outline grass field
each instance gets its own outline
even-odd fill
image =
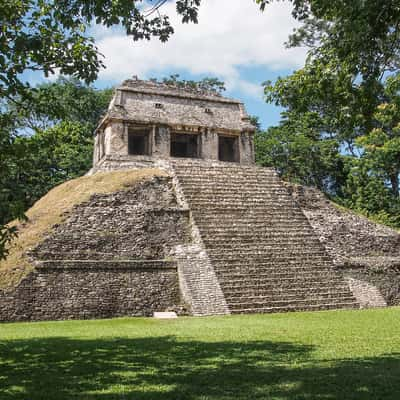
[[[0,400],[129,399],[159,400],[202,399],[341,399],[373,400],[400,399],[400,307],[379,310],[303,313],[203,318],[181,318],[177,320],[125,319],[36,323],[0,324]]]

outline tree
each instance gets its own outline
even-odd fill
[[[56,82],[47,83],[36,86],[29,97],[17,96],[12,100],[7,102],[7,109],[12,111],[16,118],[16,125],[25,135],[45,130],[52,127],[62,121],[73,121],[87,126],[88,135],[91,135],[97,124],[101,115],[105,112],[112,97],[113,89],[96,90],[91,86],[83,83],[75,78],[71,78],[59,77]]]
[[[8,133],[14,128],[14,119],[12,114],[1,113],[0,116],[0,200],[0,260],[7,255],[7,246],[11,239],[15,236],[16,232],[15,228],[4,224],[8,221],[10,216],[19,216],[23,217],[24,205],[21,199],[21,194],[19,188],[13,185],[13,177],[14,163],[17,157],[21,155],[23,149],[19,145],[15,145],[15,136]]]
[[[355,143],[363,150],[362,158],[369,161],[371,168],[380,173],[384,181],[389,183],[392,195],[398,198],[400,195],[400,187],[399,183],[400,175],[400,73],[396,75],[387,79],[384,91],[384,101],[377,107],[374,115],[376,122],[376,127],[358,138]]]
[[[305,66],[288,77],[278,79],[274,84],[266,82],[264,87],[267,99],[285,108],[282,121],[279,127],[271,131],[275,137],[286,135],[287,162],[283,174],[293,165],[303,178],[308,167],[314,177],[321,174],[330,182],[330,186],[323,189],[332,195],[339,196],[338,200],[354,208],[365,211],[370,215],[388,215],[392,221],[398,211],[399,158],[398,131],[398,94],[397,77],[400,64],[400,6],[398,1],[390,0],[379,2],[372,0],[293,0],[293,15],[302,25],[289,37],[288,46],[306,45],[309,49]],[[334,157],[336,161],[327,165],[337,166],[337,171],[324,167],[325,163],[311,163],[311,159],[298,157],[297,145],[300,141],[305,145],[303,150],[317,148],[328,140],[336,143],[337,152]],[[257,0],[261,8],[267,10],[268,0]],[[300,139],[304,136],[311,141],[307,144]],[[320,161],[326,158],[322,152],[318,153],[321,157]],[[288,179],[293,179],[293,175],[287,175]]]
[[[138,0],[4,0],[0,4],[0,26],[2,27],[0,45],[0,96],[12,96],[23,93],[27,96],[26,85],[21,80],[21,73],[28,71],[42,71],[46,76],[57,71],[61,74],[74,76],[87,82],[93,82],[103,64],[93,39],[87,35],[87,29],[93,23],[100,24],[109,27],[116,25],[123,27],[128,35],[137,40],[156,37],[165,42],[173,32],[168,16],[160,14],[160,10],[167,0],[151,1],[147,8]],[[197,16],[200,0],[176,0],[176,9],[183,22],[197,22]]]
[[[310,186],[315,186],[326,192],[333,193],[337,193],[340,187],[337,183],[342,181],[343,177],[340,176],[342,168],[342,160],[339,155],[339,146],[335,140],[328,138],[321,138],[318,130],[310,126],[311,121],[297,120],[298,123],[292,124],[293,118],[282,121],[280,125],[276,127],[271,127],[265,132],[258,132],[255,136],[256,162],[263,166],[275,168],[281,177],[289,181],[300,184]]]
[[[293,6],[292,14],[301,24],[289,38],[288,46],[306,45],[310,50],[310,57],[323,61],[333,53],[338,59],[340,64],[347,64],[351,66],[352,72],[360,78],[365,83],[380,79],[384,72],[398,69],[400,61],[400,37],[399,33],[400,23],[400,8],[398,0],[385,0],[381,1],[369,0],[292,0]],[[267,6],[273,0],[255,0],[263,11]]]
[[[60,78],[57,82],[40,85],[36,87],[31,98],[21,99],[22,108],[16,108],[13,102],[6,104],[8,111],[13,117],[13,130],[20,133],[14,136],[7,152],[7,178],[3,182],[3,187],[7,181],[15,189],[13,197],[9,199],[10,206],[14,204],[19,204],[18,211],[24,211],[51,188],[67,180],[84,174],[90,169],[93,150],[93,132],[101,115],[105,112],[112,95],[112,89],[97,90],[74,79]],[[1,216],[1,222],[5,223],[14,217],[13,206],[4,211]]]
[[[219,94],[226,90],[225,83],[217,78],[211,77],[206,77],[198,81],[181,79],[179,74],[174,74],[162,79],[161,82],[168,85],[172,85],[178,87],[187,88],[199,91],[214,92],[212,93]],[[155,78],[150,79],[155,82],[159,81]]]

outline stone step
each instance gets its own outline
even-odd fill
[[[230,310],[247,309],[257,309],[269,307],[305,307],[320,306],[324,304],[354,304],[356,303],[352,295],[347,297],[337,298],[329,298],[325,299],[321,298],[297,299],[293,299],[283,300],[282,299],[274,300],[267,298],[264,300],[258,300],[254,299],[251,301],[240,301],[240,299],[236,302],[229,301],[228,306]]]
[[[272,285],[279,285],[281,280],[286,285],[293,285],[296,280],[300,288],[301,285],[306,285],[313,280],[318,281],[321,283],[328,282],[336,283],[340,282],[338,277],[326,271],[314,272],[311,270],[302,274],[288,273],[276,274],[262,272],[261,270],[257,275],[256,273],[250,274],[241,274],[239,273],[235,274],[221,273],[217,271],[216,272],[219,282],[223,285],[233,285],[237,286],[241,284],[244,286],[265,285],[269,284]]]
[[[232,209],[236,211],[263,210],[281,210],[287,208],[302,212],[298,206],[290,200],[278,201],[277,196],[265,197],[260,197],[256,199],[253,199],[249,197],[232,196],[228,195],[224,196],[219,196],[211,195],[206,198],[185,196],[190,204],[191,204],[192,208],[200,207],[207,207],[207,209],[214,208],[212,209],[219,210]]]
[[[230,181],[248,179],[252,179],[259,182],[264,182],[273,181],[279,183],[283,182],[275,175],[269,172],[263,173],[263,170],[235,170],[233,169],[229,170],[205,169],[199,168],[201,169],[179,169],[176,173],[180,179],[189,181],[194,180],[199,180],[212,181],[225,178],[229,178]]]
[[[318,261],[320,256],[324,255],[325,251],[322,247],[310,246],[301,243],[279,242],[266,243],[265,240],[262,245],[258,246],[255,244],[235,244],[227,243],[224,245],[213,245],[206,242],[206,247],[209,253],[210,258],[216,259],[212,256],[216,253],[221,254],[229,254],[234,253],[238,256],[242,257],[246,257],[250,259],[254,256],[262,256],[268,261],[270,256],[274,255],[277,259],[281,253],[284,252],[293,256],[301,257],[307,255],[311,255],[314,257],[309,257],[310,261]]]
[[[322,246],[320,247],[307,247],[299,245],[288,246],[277,244],[266,244],[264,243],[258,247],[255,243],[253,246],[243,246],[239,248],[234,246],[214,247],[209,246],[207,249],[210,258],[216,260],[222,255],[226,256],[234,253],[233,255],[241,258],[246,257],[250,259],[253,257],[263,258],[267,259],[271,254],[277,256],[281,253],[289,254],[292,256],[302,257],[307,255],[311,260],[314,255],[315,260],[319,260],[319,256],[325,255],[325,251]],[[218,256],[215,259],[214,255]]]
[[[275,191],[284,193],[289,196],[290,194],[286,186],[282,185],[282,182],[267,178],[261,180],[250,176],[245,176],[239,180],[237,177],[224,176],[218,177],[211,175],[207,178],[200,177],[184,178],[178,175],[180,186],[184,189],[199,191],[200,189],[209,190],[223,191],[239,189],[239,193],[242,193],[241,189],[245,188],[251,191],[256,189],[260,189],[267,192],[270,191]]]
[[[259,207],[251,209],[243,209],[232,207],[219,208],[215,207],[211,208],[193,207],[191,209],[193,215],[203,219],[229,219],[235,216],[236,220],[230,221],[240,224],[251,222],[255,222],[259,224],[267,222],[271,220],[278,222],[291,222],[292,217],[296,221],[302,221],[306,222],[307,220],[304,214],[299,210],[295,208],[290,209],[280,208],[263,208]],[[202,222],[200,219],[198,223]]]
[[[299,305],[293,306],[289,305],[277,307],[277,306],[268,307],[248,308],[237,308],[233,310],[230,310],[232,314],[240,314],[263,313],[296,312],[315,311],[319,311],[341,309],[360,309],[358,303],[354,302],[337,302],[333,303],[321,303],[316,305],[298,306]]]
[[[282,242],[264,243],[258,247],[256,244],[243,244],[241,245],[237,244],[213,245],[206,243],[206,247],[210,258],[216,261],[218,260],[214,256],[215,253],[222,254],[230,254],[234,253],[240,257],[246,257],[250,259],[254,256],[263,257],[268,260],[271,255],[274,255],[277,259],[281,253],[285,252],[293,256],[302,257],[308,255],[311,262],[312,261],[319,261],[320,256],[324,255],[325,251],[322,247],[309,247],[305,244],[299,243],[290,243],[289,241],[286,243]]]
[[[275,176],[268,174],[260,174],[256,172],[246,173],[247,172],[220,171],[222,172],[208,171],[178,171],[177,175],[181,181],[189,183],[192,182],[200,183],[205,182],[211,184],[215,182],[232,183],[246,181],[253,183],[268,185],[269,184],[280,185],[283,187],[285,187],[281,180]]]
[[[269,187],[275,187],[284,190],[288,193],[287,187],[283,185],[281,181],[275,179],[267,176],[261,177],[254,175],[240,175],[232,174],[234,175],[219,174],[221,175],[210,174],[207,176],[200,175],[188,177],[178,173],[178,177],[180,184],[189,187],[214,187],[218,188],[233,187],[237,187],[241,184],[243,184],[247,187],[251,188],[257,186],[259,186],[265,189]]]
[[[244,171],[256,171],[264,172],[276,175],[276,171],[271,167],[264,167],[253,164],[254,165],[248,165],[242,164],[221,162],[217,160],[207,160],[207,161],[196,159],[183,159],[176,163],[175,160],[171,160],[171,165],[173,165],[175,170],[180,170],[187,171],[192,167],[192,172],[202,170],[227,171],[225,170]]]
[[[220,271],[232,272],[237,271],[244,271],[248,272],[255,271],[268,271],[272,272],[283,271],[302,271],[305,269],[331,269],[332,261],[327,255],[326,258],[313,256],[306,259],[299,259],[293,256],[289,261],[285,256],[279,254],[275,254],[274,257],[259,259],[249,259],[245,261],[239,261],[233,260],[230,262],[223,259],[219,259],[215,257],[212,257],[216,269]],[[282,256],[282,259],[278,258]],[[333,271],[337,271],[332,268]]]
[[[302,245],[308,248],[314,248],[312,247],[322,246],[313,234],[303,235],[302,236],[296,235],[280,234],[282,235],[268,235],[259,233],[255,233],[251,238],[249,234],[240,236],[232,235],[227,235],[224,237],[214,237],[208,235],[204,237],[203,241],[206,246],[214,247],[235,248],[240,248],[244,246],[256,246],[258,249],[257,243],[257,239],[261,241],[261,239],[266,246],[281,246],[289,243],[297,246]]]
[[[223,177],[227,177],[231,179],[252,178],[257,179],[257,178],[261,181],[269,180],[280,181],[275,172],[267,171],[264,169],[248,169],[244,170],[236,169],[230,169],[226,168],[222,169],[210,168],[176,168],[174,173],[178,174],[181,179],[186,179],[188,180],[196,178],[207,179],[217,179]]]
[[[279,179],[274,176],[268,174],[246,173],[238,173],[230,171],[224,172],[204,171],[184,172],[179,171],[177,174],[180,180],[181,181],[188,184],[192,182],[197,183],[209,183],[210,185],[221,182],[227,184],[234,184],[238,182],[246,182],[263,185],[280,185],[281,187],[285,187]]]
[[[221,273],[257,273],[261,272],[280,273],[286,272],[289,273],[297,273],[295,272],[303,273],[311,269],[316,271],[323,270],[331,270],[332,261],[322,260],[319,264],[312,263],[308,260],[294,260],[289,263],[287,262],[263,262],[228,264],[230,263],[218,262],[214,262],[215,269]],[[333,273],[337,273],[336,271],[332,269]]]
[[[341,276],[341,274],[325,264],[317,265],[311,263],[299,268],[292,267],[288,268],[282,267],[263,267],[249,269],[243,268],[242,270],[238,269],[231,270],[227,268],[222,268],[217,264],[213,266],[220,279],[227,277],[233,280],[235,277],[239,280],[247,279],[250,280],[261,280],[265,278],[272,279],[282,279],[287,277],[291,277],[303,280],[304,279],[310,280],[309,279],[314,277],[319,279],[322,277],[326,277],[326,279],[336,276]]]
[[[213,166],[202,164],[185,164],[185,162],[178,163],[173,164],[174,170],[180,174],[186,174],[190,177],[197,173],[202,175],[204,172],[208,172],[210,174],[236,174],[240,175],[242,174],[247,175],[254,174],[258,176],[262,175],[275,177],[278,179],[276,172],[273,168],[264,167],[260,167],[256,165],[249,166],[245,166],[241,164],[217,165],[218,166],[213,165]]]
[[[232,265],[218,262],[214,264],[215,266],[215,270],[219,272],[228,274],[233,273],[253,274],[262,273],[288,273],[292,274],[297,273],[305,273],[308,271],[313,271],[314,273],[330,271],[335,274],[340,273],[331,268],[329,262],[322,262],[317,265],[308,261],[299,260],[300,262],[290,264],[282,263],[252,263]]]
[[[220,230],[214,229],[216,230],[211,231],[203,227],[199,227],[200,233],[202,233],[209,241],[211,237],[216,240],[226,240],[231,238],[235,238],[235,240],[243,239],[246,240],[250,238],[259,239],[269,238],[270,239],[283,237],[290,238],[295,238],[303,236],[308,236],[317,240],[314,233],[308,230],[304,229],[303,231],[297,230],[281,231],[277,231],[273,229],[265,230],[251,230],[250,228],[246,230],[232,230],[227,232]]]
[[[270,226],[271,227],[276,226],[282,229],[286,227],[291,228],[289,227],[298,226],[307,227],[311,230],[312,229],[304,216],[280,217],[277,215],[261,215],[247,216],[246,218],[242,218],[238,221],[239,216],[232,214],[222,214],[218,215],[210,213],[201,212],[201,213],[194,210],[192,214],[198,226],[206,226],[215,227],[216,222],[220,228],[224,224],[237,229],[242,227],[247,228],[257,229]]]
[[[257,286],[245,284],[242,287],[238,286],[233,286],[223,285],[222,289],[226,297],[235,297],[239,295],[244,296],[242,295],[260,296],[277,295],[290,296],[298,294],[306,295],[307,296],[316,293],[328,293],[336,295],[340,293],[344,293],[348,295],[350,293],[348,285],[344,283],[339,284],[338,282],[321,282],[315,281],[313,282],[307,282],[308,285],[283,287],[279,285],[279,282],[275,282],[275,285],[261,285]]]
[[[190,203],[192,207],[198,207],[200,206],[210,208],[220,209],[233,208],[244,211],[251,210],[255,208],[276,209],[281,209],[285,207],[294,207],[293,203],[291,199],[284,199],[277,204],[276,203],[276,196],[262,196],[252,197],[250,200],[248,196],[220,195],[211,194],[207,196],[195,196],[197,195],[190,196],[186,195],[186,199]]]
[[[223,289],[225,294],[231,292],[233,293],[250,291],[252,292],[270,290],[277,292],[284,291],[289,293],[293,291],[300,291],[304,290],[308,292],[312,287],[316,290],[324,290],[328,291],[333,288],[336,290],[348,290],[348,285],[341,278],[326,280],[328,279],[322,280],[315,277],[311,279],[305,279],[302,281],[299,280],[292,277],[288,277],[280,280],[277,279],[261,280],[251,282],[249,281],[228,281],[223,283]],[[297,284],[301,281],[301,286]]]
[[[219,264],[228,264],[231,262],[244,262],[248,264],[266,263],[272,265],[274,264],[279,265],[284,265],[286,260],[296,261],[300,263],[303,259],[309,262],[319,261],[320,262],[328,262],[332,260],[327,253],[322,249],[312,253],[300,254],[303,257],[299,261],[299,253],[275,253],[264,254],[259,252],[251,254],[240,254],[229,252],[222,252],[218,249],[211,251],[210,249],[208,252],[209,257],[215,262]]]
[[[258,195],[262,194],[274,196],[281,196],[287,199],[291,199],[290,195],[286,189],[278,186],[261,186],[257,184],[249,184],[239,183],[235,185],[227,185],[215,183],[215,186],[203,184],[187,183],[182,182],[180,186],[186,195],[191,196],[195,196],[202,193],[206,194],[223,196],[226,195],[235,195],[245,197],[249,197],[252,195]]]
[[[348,289],[346,290],[333,292],[331,291],[317,291],[311,292],[299,291],[290,293],[266,291],[260,294],[256,293],[234,293],[230,295],[223,290],[226,301],[229,305],[231,307],[239,303],[241,304],[245,303],[257,305],[266,305],[264,303],[281,301],[288,302],[308,301],[313,302],[317,300],[324,300],[328,299],[335,300],[355,301]]]
[[[266,188],[257,188],[253,191],[245,188],[241,185],[234,189],[230,188],[225,188],[221,186],[217,188],[207,187],[196,187],[194,186],[189,188],[184,185],[181,185],[186,197],[193,199],[197,199],[204,200],[208,196],[212,197],[225,198],[238,198],[247,199],[254,196],[254,200],[261,199],[271,199],[277,196],[282,196],[282,200],[289,202],[294,202],[294,200],[284,191],[280,189]]]
[[[204,229],[204,233],[208,233],[213,236],[218,235],[227,234],[225,235],[236,234],[247,234],[256,232],[261,234],[262,233],[270,234],[274,233],[279,234],[287,232],[294,234],[298,233],[299,235],[305,233],[314,232],[310,227],[308,221],[303,221],[303,223],[295,226],[292,224],[288,223],[277,226],[271,226],[264,221],[260,221],[262,222],[251,224],[252,225],[244,224],[237,224],[237,222],[232,222],[229,227],[224,227],[219,224],[215,224],[208,226],[203,226],[200,228]],[[201,224],[201,220],[197,223],[198,227]]]
[[[292,215],[296,214],[304,216],[303,212],[298,208],[288,203],[276,204],[276,198],[269,203],[264,200],[261,202],[250,202],[246,199],[239,201],[226,200],[222,201],[210,198],[210,201],[206,203],[201,201],[189,201],[192,210],[199,210],[205,212],[209,212],[221,214],[240,214],[249,215],[258,214],[256,215],[265,214],[271,214]]]
[[[224,285],[220,286],[226,298],[231,298],[238,296],[268,296],[279,295],[288,296],[293,294],[306,295],[308,296],[311,293],[321,292],[322,293],[331,293],[336,295],[339,293],[345,293],[349,294],[349,288],[345,285],[334,284],[330,285],[324,284],[324,286],[317,287],[313,286],[308,287],[305,285],[301,287],[283,286],[279,286],[279,282],[276,282],[275,286],[255,287],[251,287],[251,285],[245,285],[242,287],[235,287]]]
[[[295,239],[298,238],[305,238],[310,239],[317,240],[314,232],[309,229],[299,230],[282,230],[278,231],[274,229],[264,230],[253,230],[250,228],[247,230],[232,230],[226,231],[222,229],[218,231],[215,230],[214,232],[208,235],[209,231],[201,229],[201,233],[207,234],[207,240],[221,241],[232,238],[232,240],[238,241],[239,240],[246,241],[258,239],[291,238]]]

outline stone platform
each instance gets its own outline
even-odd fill
[[[280,180],[272,169],[226,162],[185,159],[153,160],[149,158],[130,160],[120,159],[106,159],[92,174],[127,168],[162,167],[169,176],[150,178],[129,189],[109,194],[95,195],[87,202],[76,206],[61,225],[54,227],[52,231],[30,254],[37,268],[14,289],[0,292],[0,320],[24,320],[107,317],[126,315],[151,315],[155,312],[174,311],[202,315],[304,311],[350,308],[359,308],[364,297],[377,300],[369,306],[385,305],[375,286],[345,275],[319,236],[314,220],[306,215],[290,188]]]

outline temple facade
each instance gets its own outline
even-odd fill
[[[214,92],[149,81],[134,79],[125,81],[116,90],[107,112],[95,132],[94,169],[105,161],[125,161],[179,158],[192,158],[233,162],[244,164],[254,164],[254,143],[253,138],[255,129],[251,122],[243,104],[239,101],[224,97]]]

